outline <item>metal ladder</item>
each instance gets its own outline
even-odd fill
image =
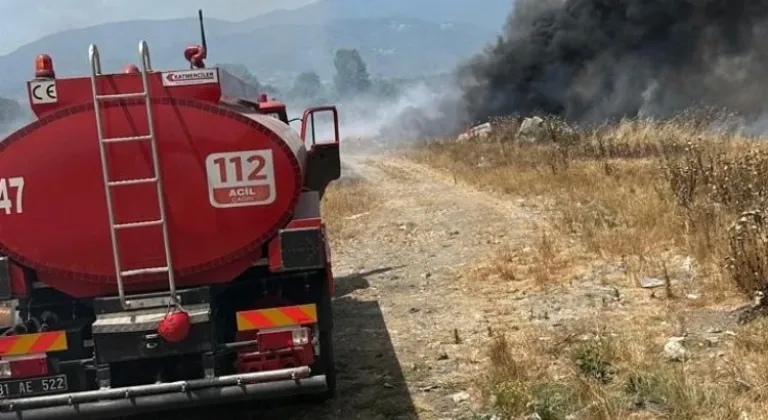
[[[98,94],[97,77],[102,74],[99,53],[95,44],[89,45],[89,59],[91,66],[91,80],[95,117],[100,151],[102,172],[106,195],[112,247],[120,302],[124,309],[131,309],[131,301],[126,300],[124,285],[124,278],[148,274],[167,273],[168,277],[171,306],[178,304],[167,222],[164,195],[155,134],[148,76],[152,70],[148,46],[143,39],[138,45],[143,92],[112,94]],[[162,227],[166,266],[151,267],[129,270],[123,270],[116,233],[121,230],[146,227],[157,226]],[[105,137],[101,113],[101,102],[122,99],[141,99],[145,102],[148,125],[148,134],[128,137]],[[153,176],[149,178],[118,180],[110,180],[108,161],[106,155],[106,144],[148,141],[151,147],[153,164]],[[124,186],[155,183],[159,208],[159,219],[122,223],[116,223],[112,192],[112,189]]]

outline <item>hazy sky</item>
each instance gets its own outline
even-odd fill
[[[31,0],[0,0],[0,27],[2,31],[0,46],[0,54],[5,54],[14,50],[20,46],[48,34],[67,29],[84,27],[106,22],[136,19],[160,19],[186,17],[195,17],[199,8],[203,9],[205,16],[229,20],[239,20],[246,19],[271,10],[294,8],[317,0]]]

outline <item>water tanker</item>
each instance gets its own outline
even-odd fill
[[[301,394],[327,399],[335,393],[335,374],[331,341],[333,280],[326,230],[320,214],[320,201],[328,184],[340,176],[337,111],[333,106],[305,110],[299,133],[290,126],[284,104],[262,95],[250,100],[248,85],[220,68],[205,68],[205,43],[185,50],[190,69],[161,71],[152,69],[147,43],[139,42],[140,66],[128,65],[122,73],[102,73],[97,46],[90,46],[91,76],[56,79],[51,57],[42,54],[36,61],[36,77],[27,83],[30,106],[38,118],[0,142],[0,300],[15,315],[0,337],[0,419],[107,417],[190,406]],[[315,115],[322,112],[332,114],[334,137],[331,142],[315,143]]]

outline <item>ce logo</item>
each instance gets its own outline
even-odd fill
[[[42,100],[44,99],[55,100],[57,99],[56,95],[55,84],[49,84],[46,86],[40,85],[36,85],[32,90],[32,94],[35,99]],[[44,89],[44,93],[47,98],[40,97],[40,91]]]

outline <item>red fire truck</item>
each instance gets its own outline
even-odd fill
[[[247,98],[243,82],[220,68],[205,68],[206,47],[204,42],[185,49],[189,69],[161,71],[152,68],[147,42],[139,42],[139,66],[129,65],[120,73],[103,73],[96,45],[89,46],[90,76],[57,78],[51,56],[38,56],[35,77],[27,83],[29,104],[37,118],[0,142],[0,301],[12,309],[13,323],[0,331],[0,419],[31,419],[100,418],[184,407],[305,394],[324,399],[333,396],[336,384],[332,340],[334,283],[327,234],[319,206],[327,185],[340,176],[338,116],[334,106],[306,109],[298,132],[290,126],[284,104],[266,97]],[[333,137],[328,143],[315,140],[315,114],[326,113],[332,117]]]

